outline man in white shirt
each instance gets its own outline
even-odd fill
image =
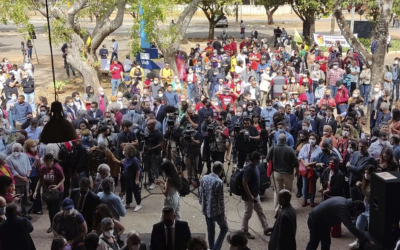
[[[351,93],[357,88],[359,75],[360,73],[360,68],[361,67],[357,66],[357,61],[353,59],[351,61],[350,71],[351,69]]]
[[[110,65],[113,60],[115,56],[116,59],[117,58],[118,61],[118,44],[115,39],[112,39],[112,43],[113,42],[111,49],[112,47],[112,54],[110,62]]]

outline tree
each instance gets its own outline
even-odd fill
[[[306,41],[313,41],[313,35],[315,32],[315,20],[320,18],[324,14],[327,12],[327,7],[329,4],[329,0],[291,0],[290,3],[292,6],[293,10],[296,14],[303,22],[303,36]]]
[[[228,15],[232,13],[234,9],[229,6],[229,5],[233,4],[238,1],[234,0],[204,0],[198,5],[200,9],[202,9],[205,15],[209,22],[209,29],[208,40],[212,40],[214,37],[214,30],[217,23],[221,20],[224,15]]]
[[[130,44],[132,52],[136,53],[141,50],[140,45],[140,38],[137,34],[140,26],[140,22],[144,22],[144,30],[150,43],[151,42],[155,42],[162,53],[164,57],[164,62],[169,63],[176,75],[177,69],[175,61],[176,54],[189,24],[193,16],[197,10],[197,5],[203,0],[193,0],[188,3],[182,12],[177,13],[175,9],[175,5],[179,1],[163,0],[145,0],[147,1],[142,1],[143,15],[140,15],[138,19],[134,21],[132,28],[131,37],[132,41]],[[177,20],[174,25],[162,25],[165,23],[167,15],[172,18],[177,17]],[[134,12],[138,11],[139,5],[130,7],[134,8]]]
[[[366,64],[371,68],[371,83],[375,83],[382,82],[385,70],[385,61],[387,39],[388,35],[389,23],[391,19],[391,9],[393,4],[393,0],[376,0],[377,5],[379,9],[379,14],[377,17],[375,26],[373,32],[375,35],[374,40],[377,41],[376,49],[374,54],[370,53],[362,44],[352,33],[348,24],[343,14],[340,0],[335,0],[334,7],[334,14],[336,18],[339,27],[343,35],[352,48],[356,49],[362,61]],[[371,87],[371,94],[373,90]]]
[[[100,87],[98,72],[99,62],[96,55],[96,51],[102,43],[104,39],[120,27],[123,22],[125,7],[129,0],[99,0],[95,1],[85,0],[80,0],[74,1],[70,4],[67,0],[49,0],[49,14],[51,21],[51,28],[52,40],[56,44],[68,43],[68,49],[67,62],[79,72],[83,75],[84,86]],[[9,20],[13,21],[21,32],[27,32],[32,25],[29,24],[30,19],[29,12],[35,10],[42,14],[46,19],[46,13],[45,6],[46,0],[38,0],[34,1],[26,0],[17,0],[13,1],[1,1],[0,6],[0,16],[4,17],[1,19],[5,24]],[[95,26],[92,32],[80,22],[85,18],[89,18],[95,16]],[[91,37],[91,42],[88,46],[86,43],[89,36]]]
[[[273,15],[278,8],[286,3],[286,1],[272,0],[256,0],[256,4],[259,5],[257,4],[263,5],[266,11],[268,22],[267,24],[270,25],[274,24]]]

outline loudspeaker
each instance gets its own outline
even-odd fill
[[[371,177],[370,209],[369,233],[380,245],[393,248],[398,238],[399,234],[400,206],[400,172],[383,172],[379,173],[373,173]]]

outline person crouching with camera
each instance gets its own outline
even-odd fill
[[[189,183],[191,183],[193,187],[197,187],[198,183],[197,177],[195,179],[196,174],[195,172],[199,162],[200,149],[201,145],[201,140],[202,138],[200,134],[193,128],[191,124],[187,122],[184,126],[185,129],[183,130],[181,139],[182,151],[184,158],[184,162],[186,166],[188,179]]]
[[[251,121],[250,117],[247,116],[243,118],[243,129],[241,129],[238,135],[236,135],[236,146],[238,154],[238,168],[242,169],[246,160],[246,157],[250,155],[252,152],[257,150],[258,141],[260,140],[260,136],[258,131],[252,124],[251,126]]]
[[[229,129],[224,125],[225,119],[223,115],[219,115],[218,120],[217,118],[216,126],[209,128],[213,128],[213,130],[208,133],[209,137],[211,138],[210,143],[211,157],[213,162],[218,161],[224,163],[224,158],[226,149],[229,144]]]

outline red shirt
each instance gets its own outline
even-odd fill
[[[257,71],[258,66],[260,62],[261,57],[260,53],[250,53],[249,58],[249,59],[251,63],[251,69],[255,71]],[[258,59],[258,61],[256,60],[252,60],[253,58],[256,59]]]
[[[327,63],[323,64],[320,63],[320,70],[323,70],[321,71],[326,72],[326,67]],[[323,60],[328,61],[328,58],[324,56],[324,57],[319,56],[314,60],[318,61]]]
[[[123,67],[119,64],[111,64],[110,67],[110,71],[113,70],[112,73],[112,79],[121,79],[121,72],[123,72]]]
[[[310,86],[311,87],[312,87],[312,83],[313,83],[311,78],[308,78],[308,82]],[[300,82],[299,80],[299,85],[303,85],[303,81],[304,77],[301,77]]]
[[[233,51],[237,51],[237,46],[236,42],[232,41],[230,44],[232,52]]]
[[[303,100],[308,100],[307,97],[308,96],[304,93],[303,93],[299,95],[298,96],[296,101],[296,105],[301,105]]]
[[[335,97],[335,101],[337,105],[342,104],[347,104],[348,98],[349,100],[348,91],[346,87],[341,86],[341,89],[338,89]]]
[[[201,102],[197,102],[195,108],[196,111],[200,111],[198,110],[200,109],[205,105]]]
[[[233,94],[227,95],[219,94],[219,100],[220,98],[224,111],[226,108],[226,107],[230,102],[233,106],[235,99]]]
[[[223,47],[225,52],[227,52],[227,53],[230,57],[232,54],[232,48],[230,44],[228,44]]]
[[[51,168],[45,167],[47,166],[42,166],[39,171],[39,178],[42,182],[44,189],[46,190],[49,186],[54,185],[58,185],[60,181],[64,178],[63,170],[62,170],[61,166],[56,163],[55,162]],[[64,192],[64,188],[62,184],[58,189],[60,192]]]
[[[250,45],[250,42],[248,42],[242,41],[240,44],[239,48],[242,49],[243,47],[247,47],[247,49]]]
[[[204,49],[205,52],[209,52],[211,55],[213,52],[214,48],[211,46],[209,46]]]

